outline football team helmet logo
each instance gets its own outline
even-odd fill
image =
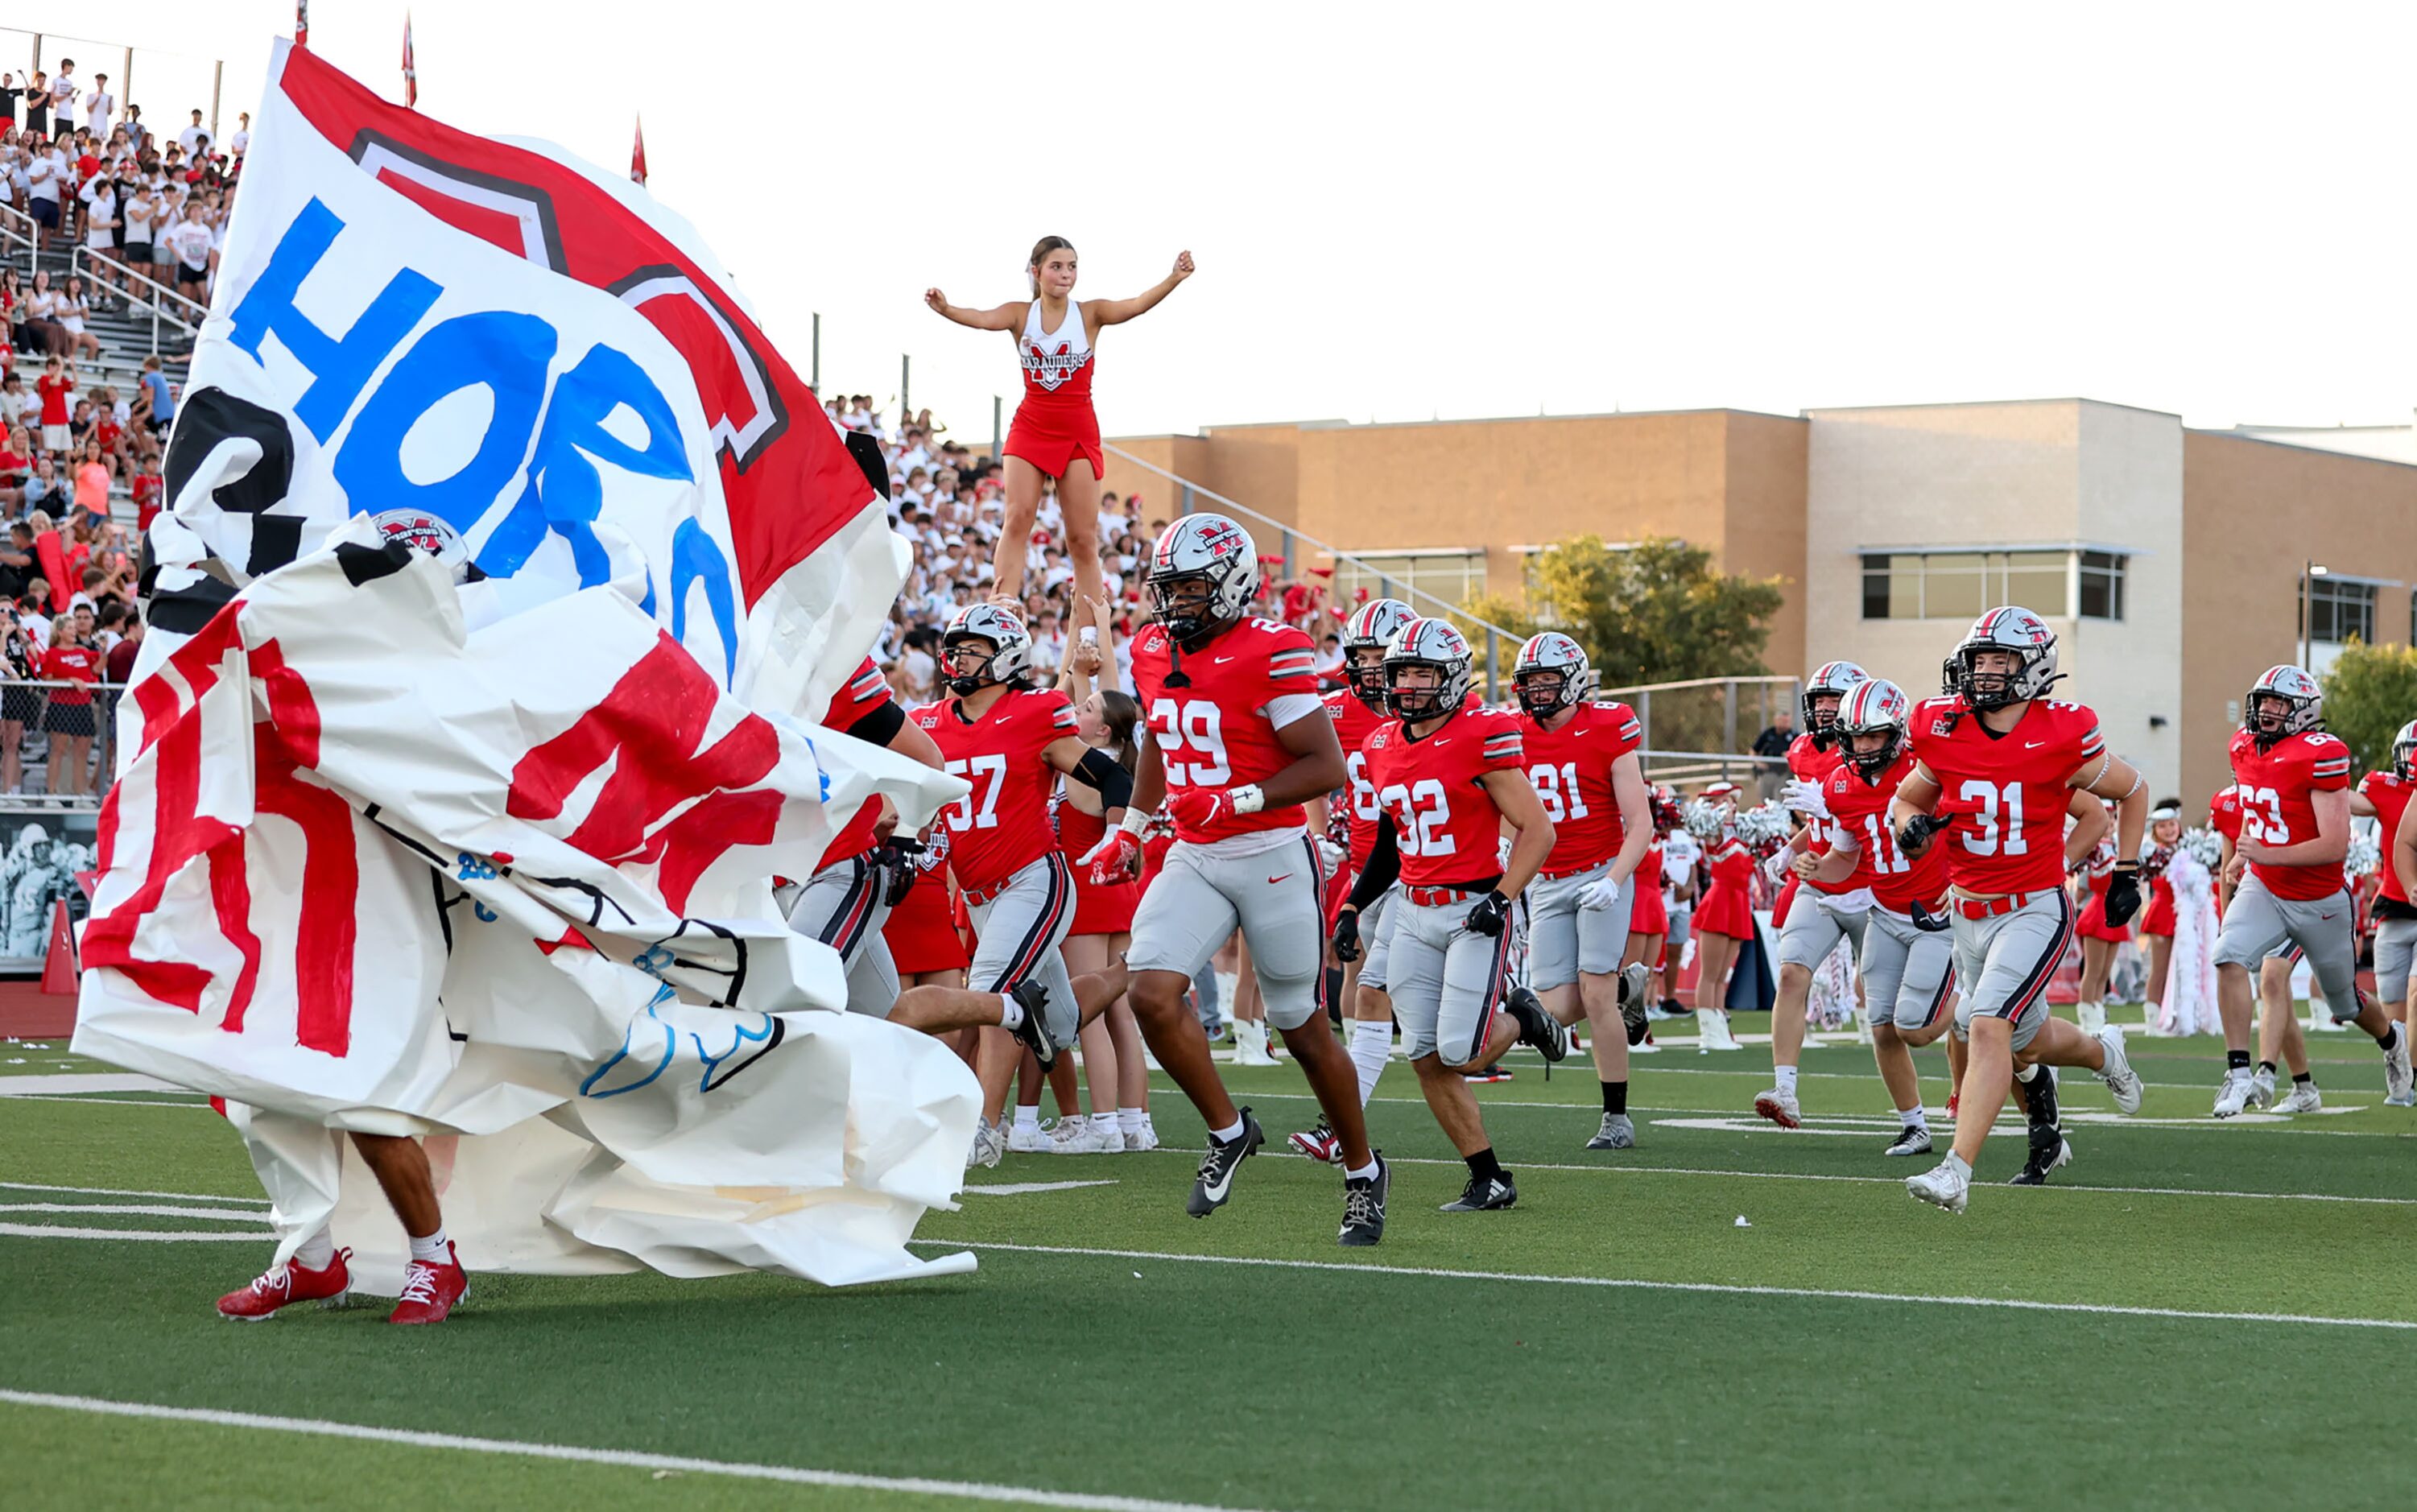
[[[1153,548],[1148,581],[1157,616],[1178,644],[1193,643],[1244,618],[1255,597],[1260,580],[1255,543],[1246,528],[1224,515],[1202,513],[1180,517],[1166,527]],[[1177,589],[1194,581],[1208,586],[1206,601],[1193,599],[1178,604]]]

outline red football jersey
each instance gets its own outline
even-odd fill
[[[847,684],[834,693],[818,722],[823,728],[844,733],[864,718],[891,702],[891,691],[877,664],[868,656]],[[864,801],[824,854],[816,869],[824,869],[871,849],[882,805],[877,795]]]
[[[1347,778],[1345,824],[1349,855],[1345,876],[1355,876],[1365,865],[1375,843],[1378,813],[1376,788],[1369,780],[1363,748],[1368,737],[1389,721],[1368,706],[1347,688],[1327,693],[1322,700],[1345,754]]]
[[[1815,784],[1825,784],[1845,764],[1843,751],[1834,745],[1827,748],[1817,746],[1810,733],[1799,735],[1790,746],[1786,758],[1791,776]],[[1817,857],[1826,854],[1831,847],[1832,821],[1815,816],[1807,818],[1804,852]],[[1838,883],[1823,884],[1806,881],[1801,884],[1831,894],[1845,894],[1869,885],[1859,873]]]
[[[1167,687],[1176,654],[1163,624],[1150,624],[1132,642],[1132,673],[1145,718],[1161,751],[1167,787],[1222,789],[1266,781],[1295,760],[1277,738],[1277,730],[1291,718],[1322,717],[1314,668],[1315,649],[1306,633],[1275,621],[1254,618],[1238,622],[1198,649],[1180,653],[1180,669],[1190,685]],[[1179,825],[1177,838],[1190,842],[1212,841],[1262,831],[1300,827],[1304,819],[1298,804],[1265,809],[1252,815],[1226,813],[1200,833]]]
[[[1867,781],[1857,767],[1842,762],[1825,783],[1824,795],[1835,828],[1844,833],[1860,854],[1850,885],[1871,887],[1880,903],[1902,915],[1916,901],[1935,910],[1949,884],[1945,848],[1938,843],[1927,848],[1920,857],[1908,859],[1899,849],[1890,824],[1889,810],[1897,788],[1915,764],[1915,755],[1909,747],[1877,782]]]
[[[1641,725],[1632,708],[1619,703],[1589,703],[1577,705],[1558,730],[1547,730],[1524,712],[1517,717],[1529,779],[1557,834],[1545,869],[1557,874],[1589,869],[1615,857],[1624,838],[1624,828],[1612,786],[1611,769],[1616,760],[1641,746]]]
[[[2367,773],[2358,790],[2375,805],[2380,827],[2379,838],[2382,854],[2378,869],[2382,878],[2380,897],[2405,903],[2409,902],[2392,860],[2394,841],[2405,811],[2417,790],[2417,786],[2389,771],[2379,770]]]
[[[2241,837],[2273,847],[2288,846],[2318,837],[2313,794],[2349,789],[2351,760],[2349,749],[2338,737],[2318,730],[2284,736],[2269,749],[2260,751],[2255,734],[2243,729],[2234,735],[2229,751],[2242,811]],[[2320,900],[2343,890],[2343,873],[2340,865],[2280,866],[2253,863],[2249,869],[2274,897],[2298,900]]]
[[[2064,839],[2070,796],[2068,779],[2086,763],[2095,764],[2105,749],[2095,713],[2085,706],[2049,698],[2031,701],[2015,728],[2001,735],[1991,733],[1957,696],[1929,699],[1918,704],[1909,724],[1919,759],[1942,789],[1935,815],[1951,825],[1933,841],[1947,847],[1950,880],[1969,893],[1991,896],[2060,888],[2064,878]]]
[[[1065,694],[1055,689],[1018,688],[1008,691],[979,720],[967,721],[959,700],[950,698],[916,709],[909,717],[931,735],[945,758],[945,771],[969,780],[972,792],[941,813],[950,833],[950,860],[963,889],[983,892],[1057,847],[1047,810],[1056,774],[1041,754],[1050,744],[1076,733],[1076,713]]]
[[[1401,881],[1418,886],[1452,885],[1497,876],[1501,814],[1481,781],[1487,773],[1524,767],[1520,721],[1509,714],[1466,704],[1423,739],[1412,740],[1402,722],[1387,722],[1364,745],[1370,780],[1376,786],[1380,807],[1393,823],[1400,854]]]

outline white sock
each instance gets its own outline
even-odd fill
[[[1239,1117],[1226,1127],[1210,1130],[1211,1137],[1222,1143],[1227,1143],[1240,1137],[1244,1128],[1244,1121]]]
[[[1349,1051],[1357,1071],[1361,1102],[1365,1108],[1390,1057],[1392,1033],[1391,1022],[1378,1021],[1354,1021]]]
[[[424,1237],[412,1235],[409,1240],[411,1257],[414,1261],[430,1264],[443,1264],[448,1263],[447,1245],[448,1241],[442,1225],[432,1234]]]
[[[1797,1089],[1799,1067],[1790,1066],[1781,1066],[1774,1068],[1775,1082],[1778,1090],[1793,1095]]]
[[[1091,1114],[1091,1121],[1094,1126],[1102,1131],[1120,1131],[1119,1113],[1116,1111],[1112,1110],[1107,1111],[1096,1111]]]
[[[1968,1177],[1970,1173],[1972,1168],[1961,1158],[1951,1151],[1946,1159],[1946,1164],[1956,1169]]]
[[[1119,1108],[1116,1115],[1121,1132],[1130,1135],[1140,1131],[1148,1126],[1148,1116],[1146,1109],[1132,1108]]]
[[[1373,1179],[1380,1170],[1380,1162],[1372,1155],[1372,1158],[1364,1167],[1346,1170],[1347,1179],[1360,1180]]]
[[[294,1263],[308,1270],[318,1271],[327,1269],[334,1261],[335,1247],[330,1231],[323,1227],[304,1240],[293,1257]]]
[[[1001,1000],[1003,1005],[1001,1027],[1012,1031],[1022,1026],[1025,1016],[1022,1006],[1011,996],[1001,994]]]
[[[1925,1108],[1918,1104],[1910,1110],[1898,1110],[1901,1120],[1905,1127],[1927,1131],[1928,1127]]]
[[[1039,1109],[1037,1103],[1032,1105],[1017,1105],[1014,1111],[1014,1125],[1017,1129],[1037,1129],[1039,1126]]]
[[[2041,1066],[2038,1063],[2018,1066],[2014,1073],[2015,1081],[2027,1084],[2034,1081],[2040,1072]]]

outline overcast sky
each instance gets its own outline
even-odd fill
[[[1405,419],[1724,405],[1785,413],[1827,406],[2076,394],[2180,413],[2191,423],[2407,423],[2414,404],[2409,63],[2417,53],[2417,7],[1818,6],[831,5],[423,0],[413,8],[423,111],[476,131],[548,136],[606,166],[627,167],[632,113],[644,110],[653,191],[702,227],[801,373],[819,310],[827,388],[894,396],[901,352],[913,354],[915,401],[984,437],[991,394],[1016,394],[1006,340],[948,325],[919,302],[935,282],[960,305],[1015,298],[1031,242],[1062,234],[1081,250],[1080,297],[1137,293],[1190,248],[1201,271],[1156,312],[1104,338],[1096,398],[1110,434],[1300,417]],[[225,59],[224,124],[257,96],[269,37],[292,29],[290,0],[16,0],[11,23],[69,29]],[[399,98],[402,4],[320,0],[313,47],[375,89]],[[140,53],[130,98],[170,125],[206,101],[206,65]],[[121,71],[114,48],[53,39],[45,62],[73,46],[81,73]],[[24,67],[29,38],[0,33],[0,68]]]

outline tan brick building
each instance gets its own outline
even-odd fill
[[[2058,628],[2071,694],[2100,708],[2112,745],[2143,764],[2157,787],[2200,800],[2227,779],[2223,748],[2243,689],[2267,664],[2298,660],[2304,564],[2329,569],[2309,582],[2317,664],[2352,630],[2379,642],[2408,642],[2417,610],[2417,466],[2250,431],[2191,431],[2173,416],[2081,399],[1814,411],[1797,418],[1729,410],[1385,425],[1318,422],[1211,428],[1195,436],[1119,438],[1122,451],[1368,561],[1376,573],[1457,599],[1474,590],[1519,596],[1532,551],[1583,532],[1619,541],[1667,534],[1711,547],[1725,570],[1789,580],[1767,655],[1773,671],[1797,673],[1833,656],[1854,659],[1922,694],[1937,687],[1940,658],[1980,608],[2014,600],[2043,613]],[[1143,495],[1153,517],[1174,507],[1167,480],[1111,453],[1108,487]],[[1323,564],[1314,548],[1294,543],[1299,567]]]

